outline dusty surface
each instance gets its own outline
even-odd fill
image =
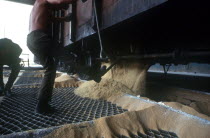
[[[149,129],[158,130],[162,129],[163,130],[172,132],[176,133],[178,137],[185,138],[205,138],[210,137],[210,132],[209,134],[210,126],[210,118],[207,116],[198,112],[194,109],[188,106],[179,103],[173,102],[158,103],[150,100],[149,98],[143,97],[140,96],[145,94],[145,83],[146,73],[148,65],[143,64],[127,63],[119,64],[104,76],[102,80],[99,84],[92,81],[84,83],[80,87],[76,89],[75,94],[83,97],[87,97],[95,99],[104,99],[116,104],[121,107],[128,110],[128,112],[119,115],[97,119],[92,122],[85,122],[81,124],[74,124],[68,125],[56,130],[46,137],[56,137],[60,138],[73,137],[110,137],[129,136],[130,133],[137,134],[137,132],[143,133]]]
[[[71,76],[67,74],[63,74],[61,75],[55,79],[54,88],[69,87],[78,87],[84,82],[80,80],[79,80],[77,76],[75,75],[76,76]]]
[[[117,105],[123,107],[121,108],[128,109],[130,111],[135,111],[142,110],[146,108],[148,108],[155,105],[155,104],[159,104],[164,106],[168,106],[179,111],[185,112],[185,113],[199,117],[210,121],[210,117],[209,117],[206,115],[202,114],[198,112],[192,108],[176,102],[160,102],[158,103],[154,101],[149,100],[148,98],[143,98],[145,97],[140,98],[124,95],[118,98],[114,98],[116,97],[109,98],[109,101],[113,102],[111,103],[116,103]]]
[[[140,92],[135,91],[134,86],[140,91],[146,88],[146,92],[149,93],[152,91],[156,94],[155,96],[165,97],[163,101],[169,101],[164,103],[165,104],[174,108],[185,112],[205,119],[210,120],[206,113],[210,112],[210,95],[200,93],[190,92],[188,90],[182,89],[173,88],[164,86],[164,88],[154,87],[155,88],[150,87],[149,88],[144,87],[145,81],[146,72],[148,65],[137,63],[139,64],[130,63],[132,64],[126,63],[121,63],[105,75],[100,83],[97,83],[93,81],[89,81],[84,83],[80,87],[75,90],[75,94],[82,97],[86,97],[96,99],[104,99],[115,103],[122,107],[131,110],[129,111],[138,110],[143,108],[149,104],[144,105],[144,103],[137,101],[130,100],[125,98],[118,98],[123,96],[125,93],[136,96],[138,95],[141,96]],[[143,97],[143,99],[150,100],[149,98]],[[175,97],[176,95],[176,99],[172,99]],[[146,86],[151,86],[150,84]],[[163,95],[159,95],[162,93]]]
[[[206,138],[210,136],[209,130],[210,128],[210,122],[206,120],[193,116],[159,104],[140,99],[136,99],[131,97],[124,96],[124,98],[132,100],[136,103],[138,101],[142,103],[137,108],[123,114],[118,115],[104,118],[97,119],[91,123],[86,122],[78,125],[76,124],[68,125],[56,130],[46,137],[56,137],[60,138],[73,137],[118,137],[123,135],[128,137],[130,133],[137,134],[137,132],[145,133],[143,132],[148,129],[158,130],[160,129],[176,133],[178,137],[185,138]]]
[[[189,114],[194,115],[199,117],[210,121],[210,117],[204,114],[200,113],[193,108],[182,104],[177,102],[164,102],[164,104],[178,110],[180,110]]]
[[[124,94],[127,93],[137,95],[137,93],[132,91],[130,86],[130,89],[122,83],[124,80],[119,82],[119,81],[112,79],[108,79],[105,76],[100,84],[91,81],[83,84],[74,92],[78,95],[95,99],[105,99],[120,106],[125,109],[129,109],[129,112],[119,115],[97,119],[91,123],[86,122],[78,125],[74,124],[65,126],[55,131],[46,137],[57,137],[61,138],[68,137],[110,137],[129,136],[130,133],[136,134],[138,132],[144,133],[145,130],[149,129],[158,130],[160,129],[176,133],[179,137],[184,138],[196,138],[198,137],[203,138],[210,137],[209,131],[210,127],[209,117],[205,115],[199,113],[192,108],[175,102],[157,103],[146,98],[138,98],[134,96]]]
[[[155,87],[152,89],[149,87],[149,89],[145,87],[146,72],[149,65],[130,62],[132,63],[120,63],[105,75],[100,83],[97,83],[93,81],[89,81],[84,83],[80,87],[75,90],[75,94],[76,94],[82,97],[87,97],[95,99],[103,99],[113,101],[113,99],[117,99],[125,93],[137,96],[142,94],[138,91],[143,91],[149,93],[151,91],[155,92],[157,98],[158,94],[162,93],[165,95],[158,95],[166,98],[162,98],[163,101],[169,101],[164,103],[165,104],[193,115],[208,119],[207,115],[210,110],[210,95],[207,95],[199,93],[191,93],[187,90],[168,87],[164,86],[164,88]],[[142,103],[135,104],[132,100],[126,106],[132,105],[134,107],[128,107],[131,108],[138,109],[137,105],[142,105]],[[124,99],[123,100],[124,103],[130,100]],[[119,99],[115,104],[120,102]],[[150,99],[145,97],[144,99]],[[147,85],[148,87],[152,85]]]

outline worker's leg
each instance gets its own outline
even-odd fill
[[[56,66],[53,57],[51,53],[53,45],[51,37],[42,31],[38,30],[36,31],[34,31],[28,35],[27,40],[27,44],[29,48],[32,52],[37,58],[43,66],[45,70],[45,74],[41,85],[40,88],[40,90],[38,98],[38,103],[36,108],[36,112],[42,113],[47,112],[51,112],[51,109],[48,103],[51,99],[53,88],[54,81],[56,73]]]
[[[0,87],[4,87],[3,76],[3,65],[0,65]]]
[[[0,65],[0,96],[3,92],[4,88],[3,75],[3,65]]]
[[[21,68],[19,63],[14,64],[10,65],[9,65],[11,69],[11,73],[5,86],[5,87],[4,91],[6,96],[10,97],[11,95],[11,88],[13,85],[13,84],[15,81],[20,71],[20,67]]]
[[[44,77],[41,84],[38,97],[38,102],[36,108],[36,112],[41,113],[47,113],[54,112],[49,104],[50,99],[51,100],[53,89],[54,82],[56,74],[56,66],[53,58],[51,57],[47,57],[43,59],[40,59],[40,61],[43,66],[45,70]]]
[[[43,61],[41,61],[41,63],[43,66],[45,70],[44,77],[42,81],[41,87],[40,88],[40,92],[38,98],[39,102],[38,103],[40,107],[43,106],[48,105],[48,103],[51,99],[52,95],[53,87],[56,74],[56,66],[53,58],[52,57],[48,57]]]
[[[19,63],[17,64],[9,65],[11,68],[11,73],[5,86],[6,91],[7,90],[12,89],[10,88],[14,85],[13,84],[17,77],[20,71],[20,64]]]

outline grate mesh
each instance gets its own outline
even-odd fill
[[[44,71],[39,70],[37,71],[32,71],[28,70],[30,71],[21,70],[19,74],[19,77],[28,77],[41,76],[39,77],[43,76]],[[7,70],[5,69],[3,70],[3,74],[5,77],[9,77],[9,76],[11,72],[11,70]]]
[[[106,101],[100,100],[94,100],[77,96],[73,93],[74,89],[72,88],[64,88],[54,89],[51,105],[56,109],[56,112],[52,114],[46,115],[39,114],[34,112],[37,101],[36,99],[36,95],[38,91],[38,88],[13,88],[14,96],[10,98],[5,97],[1,103],[0,108],[0,135],[10,134],[10,133],[23,131],[35,129],[39,129],[54,126],[59,126],[64,124],[75,123],[93,120],[101,117],[114,115],[122,113],[126,111],[120,107],[116,106],[116,105]]]
[[[17,80],[14,85],[23,85],[21,84],[27,85],[25,84],[29,85],[40,84],[42,80],[42,77],[41,77],[43,73],[43,70],[42,72],[40,71],[21,71],[22,73],[23,74],[19,75]],[[4,77],[9,77],[11,72],[11,70],[3,70],[3,73]],[[36,76],[41,76],[39,77],[34,77]]]
[[[162,130],[154,130],[148,129],[150,130],[147,130],[146,129],[145,134],[143,134],[139,132],[137,132],[137,134],[130,133],[129,136],[129,137],[122,135],[117,137],[120,138],[178,138],[178,137],[174,132],[170,132]]]
[[[42,77],[33,77],[36,75],[37,76],[43,73],[44,72],[30,71],[24,71],[16,82],[15,85],[20,85],[25,84],[29,85],[40,84],[42,80]]]
[[[40,78],[43,74],[45,72],[40,70],[36,71],[32,71],[28,70],[30,71],[23,71],[23,72],[20,77],[29,77],[40,76]]]
[[[90,121],[101,117],[110,116],[122,113],[128,111],[109,102],[101,100],[94,100],[77,96],[73,92],[75,88],[55,88],[53,94],[51,104],[57,111],[53,114],[45,115],[39,114],[34,112],[37,101],[36,96],[38,92],[39,86],[42,80],[42,77],[33,77],[42,73],[43,72],[29,71],[24,71],[19,78],[15,85],[28,85],[20,88],[17,87],[13,89],[14,97],[10,98],[5,97],[0,104],[0,136],[10,134],[16,132],[20,132],[35,129],[39,129],[62,125],[66,124],[77,123],[86,121]],[[140,133],[134,134],[130,133],[129,137],[121,135],[117,138],[169,138],[179,138],[175,133],[162,130],[146,130],[144,134]],[[9,75],[10,71],[6,71],[3,75]]]
[[[42,77],[18,77],[20,78],[16,81],[15,85],[20,85],[25,84],[29,85],[40,84],[42,80]]]

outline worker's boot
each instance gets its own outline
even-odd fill
[[[42,114],[49,114],[54,113],[54,108],[51,107],[48,103],[44,103],[38,102],[38,104],[37,104],[35,112]]]
[[[11,89],[5,89],[4,92],[5,96],[8,97],[12,97],[12,94]]]

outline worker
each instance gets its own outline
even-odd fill
[[[36,0],[32,9],[30,17],[29,26],[29,33],[27,37],[27,43],[28,47],[32,53],[33,53],[45,70],[44,77],[41,84],[38,97],[38,102],[36,108],[36,112],[39,113],[45,114],[46,113],[51,113],[55,110],[48,104],[51,99],[56,72],[56,68],[55,59],[53,54],[54,52],[53,50],[56,44],[53,41],[49,33],[49,29],[52,22],[61,21],[69,21],[72,17],[69,15],[65,17],[61,18],[57,18],[52,15],[53,11],[56,10],[61,9],[66,10],[68,9],[68,5],[72,3],[74,0]]]
[[[19,62],[20,64],[20,60],[21,61],[19,57],[22,51],[22,50],[18,44],[14,43],[9,39],[6,38],[0,39],[0,95],[5,94],[5,96],[10,97],[12,96],[11,89],[11,88],[19,73],[21,68]],[[4,65],[8,65],[11,69],[11,73],[5,86],[4,87],[3,74],[3,67]]]

